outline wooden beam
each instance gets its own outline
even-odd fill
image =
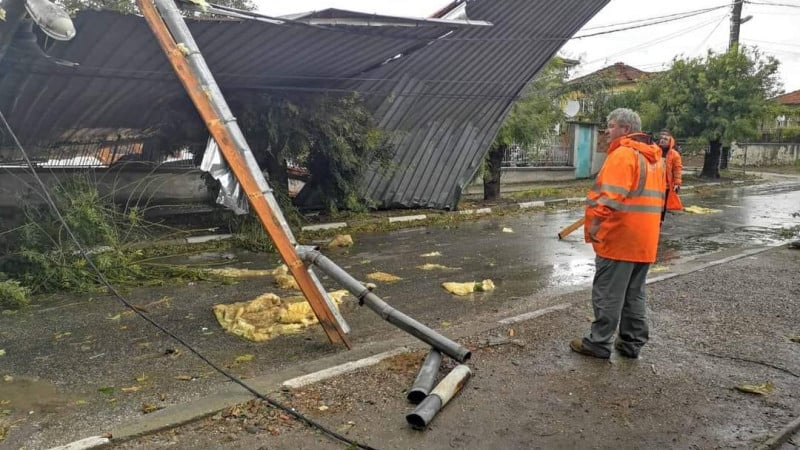
[[[159,43],[172,65],[175,72],[191,98],[232,171],[238,180],[247,196],[249,202],[305,296],[332,344],[343,344],[348,348],[352,348],[346,335],[330,309],[299,256],[290,238],[290,234],[281,226],[282,212],[271,207],[241,152],[237,147],[228,126],[239,127],[236,123],[226,125],[217,113],[210,99],[187,60],[186,56],[178,46],[151,0],[137,0],[137,4]]]

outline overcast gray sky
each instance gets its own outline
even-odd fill
[[[644,19],[716,7],[722,8],[691,17],[647,27],[605,35],[571,40],[562,49],[561,54],[583,61],[575,75],[585,74],[616,62],[623,62],[646,71],[660,70],[667,67],[674,56],[702,56],[709,48],[718,52],[727,49],[730,26],[731,0],[674,0],[666,2],[644,2],[640,0],[613,0],[575,35],[608,30],[596,27],[614,24],[634,24]],[[786,92],[800,89],[800,0],[753,0],[743,6],[743,17],[753,15],[752,19],[741,25],[740,42],[745,45],[758,47],[766,54],[772,55],[781,61],[780,75]],[[255,0],[261,12],[273,15],[319,10],[331,7],[365,12],[416,17],[425,17],[451,2],[447,0]]]

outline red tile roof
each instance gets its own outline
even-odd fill
[[[596,71],[571,81],[576,81],[586,79],[599,77],[609,79],[620,82],[638,81],[638,80],[646,78],[655,74],[655,72],[646,72],[631,66],[625,64],[621,62],[618,62],[610,66],[605,67]]]
[[[774,98],[773,101],[783,104],[788,105],[800,105],[800,90],[795,90],[797,91],[790,92]]]

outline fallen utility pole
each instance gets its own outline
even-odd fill
[[[419,322],[390,306],[360,282],[354,278],[328,258],[321,254],[315,247],[307,246],[298,247],[299,253],[304,261],[317,267],[339,283],[359,300],[360,305],[366,305],[385,320],[428,344],[435,349],[462,363],[470,358],[471,353],[468,349],[436,332]]]
[[[258,169],[258,165],[242,133],[185,22],[173,0],[142,0],[137,0],[137,4],[180,80],[201,116],[229,166],[241,185],[254,211],[292,274],[323,328],[331,343],[351,347],[345,334],[347,326],[313,272],[307,269],[297,253],[295,239],[264,176]]]

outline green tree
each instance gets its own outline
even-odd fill
[[[565,93],[565,64],[560,58],[553,58],[532,81],[527,87],[521,99],[515,103],[509,115],[503,123],[486,157],[483,176],[485,200],[498,199],[500,192],[501,167],[504,154],[513,145],[527,146],[541,142],[552,135],[557,124],[563,121],[564,115],[559,104]]]
[[[734,140],[757,136],[760,123],[773,112],[774,105],[768,100],[780,92],[781,86],[777,77],[778,61],[771,57],[764,58],[756,49],[743,49],[739,51],[716,54],[710,51],[704,58],[674,59],[671,69],[643,84],[639,94],[642,101],[639,107],[643,113],[643,125],[661,124],[671,129],[675,135],[704,138],[708,143],[710,150],[706,153],[701,177],[719,178],[720,159],[723,143],[729,143]]]
[[[369,200],[360,196],[360,183],[366,171],[373,163],[386,167],[391,159],[390,135],[379,129],[359,96],[328,96],[275,93],[252,94],[248,93],[230,96],[231,107],[260,167],[267,171],[272,186],[278,191],[279,198],[287,196],[287,162],[291,161],[310,170],[310,178],[301,194],[300,202],[320,204],[329,210],[344,209],[358,210],[370,206]]]

